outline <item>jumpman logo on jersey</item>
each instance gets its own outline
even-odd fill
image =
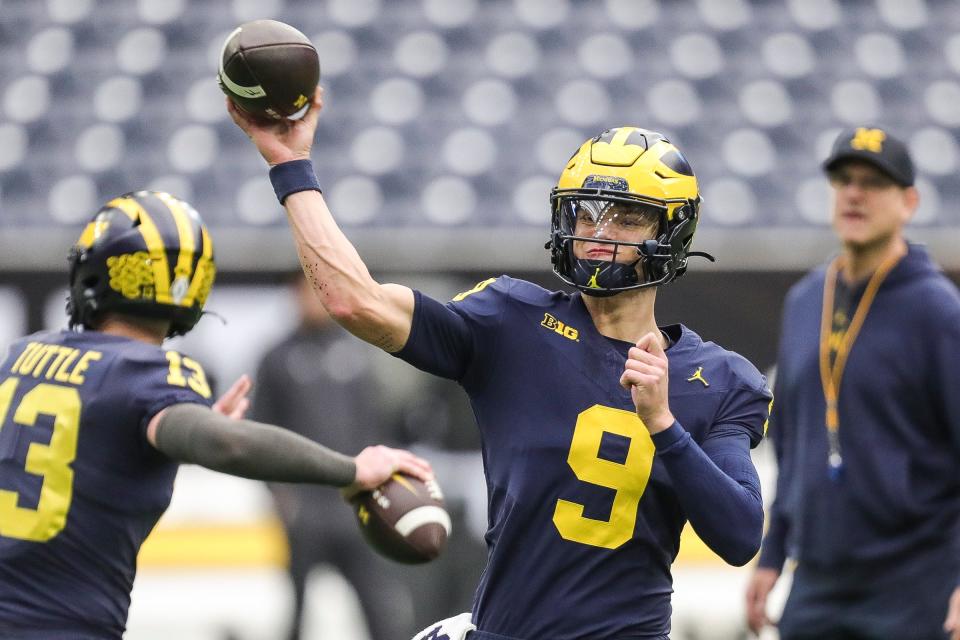
[[[698,367],[691,377],[686,379],[689,382],[700,381],[705,387],[709,387],[710,385],[702,375],[703,367]]]
[[[597,278],[599,274],[601,267],[597,267],[594,274],[590,278],[587,286],[590,288],[601,288],[597,281]]]

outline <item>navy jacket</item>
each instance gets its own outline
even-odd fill
[[[942,554],[944,564],[960,576],[960,377],[960,296],[952,283],[939,271],[922,248],[910,244],[909,251],[882,284],[849,355],[839,389],[839,434],[845,469],[839,480],[829,479],[825,403],[818,366],[818,348],[825,268],[814,270],[790,290],[784,310],[775,393],[776,401],[769,425],[780,467],[776,499],[771,508],[769,529],[762,547],[760,566],[780,569],[788,555],[809,566],[829,569],[900,561],[921,550]],[[866,286],[861,285],[852,293],[855,306]]]

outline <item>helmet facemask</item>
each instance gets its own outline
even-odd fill
[[[610,198],[573,195],[557,197],[554,203],[555,235],[561,249],[559,269],[562,276],[575,286],[590,295],[607,296],[640,286],[658,269],[648,253],[661,225],[665,210],[657,205],[614,197]]]
[[[555,189],[551,197],[553,205],[553,232],[550,247],[555,271],[562,280],[589,295],[600,297],[612,296],[623,291],[658,286],[669,282],[685,272],[687,252],[696,224],[688,203],[667,203],[654,199],[585,189],[563,190]],[[579,259],[575,254],[575,242],[582,246]],[[625,234],[635,235],[636,241],[622,240]],[[615,226],[619,230],[614,238],[609,233]],[[594,249],[595,258],[587,255]],[[577,227],[578,216],[580,220],[579,234]],[[627,254],[631,260],[623,260]]]

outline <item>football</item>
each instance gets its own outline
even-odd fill
[[[316,49],[305,35],[293,27],[282,22],[264,19],[243,23],[226,38],[220,54],[218,81],[222,90],[240,108],[250,114],[267,119],[298,119],[305,115],[320,78],[319,58]]]
[[[372,491],[361,492],[352,497],[350,501],[359,526],[367,542],[383,556],[402,563],[415,564],[428,562],[438,557],[444,547],[451,528],[450,518],[445,508],[441,490],[435,480],[425,483],[418,479],[404,474],[395,473],[387,482]]]

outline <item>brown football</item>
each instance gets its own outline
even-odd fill
[[[306,113],[320,77],[320,67],[317,51],[309,39],[295,28],[282,22],[264,19],[245,23],[236,28],[227,38],[221,51],[218,78],[221,89],[235,104],[248,113],[267,119],[298,119]]]
[[[374,490],[356,494],[350,501],[361,530],[365,538],[374,549],[386,557],[399,562],[411,564],[425,563],[438,557],[444,548],[451,526],[450,518],[445,508],[441,490],[435,480],[425,483],[420,480],[404,474],[395,474],[387,482]]]

